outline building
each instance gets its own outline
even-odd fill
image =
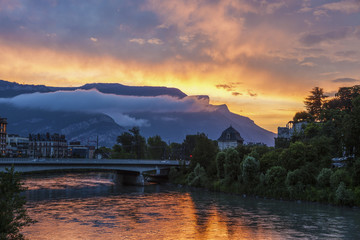
[[[18,136],[20,135],[12,134],[8,134],[6,140],[7,147],[6,145],[7,155],[10,157],[26,157],[28,156],[29,144],[29,138],[23,137]]]
[[[219,139],[218,138],[218,143],[220,150],[223,150],[229,148],[234,148],[238,146],[243,144],[244,140],[241,136],[239,132],[235,130],[231,125],[230,127],[223,131]]]
[[[94,158],[95,147],[93,146],[89,146],[81,145],[80,141],[73,141],[75,142],[70,142],[70,143],[68,147],[68,157],[71,158]]]
[[[60,135],[56,133],[51,135],[50,133],[45,133],[47,134],[29,134],[29,156],[32,157],[37,158],[41,157],[54,158],[67,158],[68,156],[68,147],[65,135]]]
[[[5,156],[6,154],[6,145],[7,127],[7,119],[5,118],[1,118],[0,116],[0,156]]]
[[[278,135],[275,139],[275,146],[276,148],[287,147],[290,145],[290,141],[292,137],[293,136],[297,134],[302,132],[305,127],[308,123],[309,122],[299,122],[289,121],[286,126],[287,127],[278,127]]]

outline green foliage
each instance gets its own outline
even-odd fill
[[[157,135],[153,137],[149,137],[147,141],[148,147],[148,155],[150,159],[162,159],[165,157],[166,149],[167,151],[167,146],[166,142],[163,141],[160,136]]]
[[[303,112],[298,112],[294,115],[293,119],[294,123],[303,122],[312,122],[313,120],[313,116],[309,113],[305,111],[301,111]]]
[[[217,172],[217,176],[219,179],[223,179],[225,176],[225,172],[224,167],[226,156],[225,152],[218,152],[217,156],[216,157]]]
[[[170,155],[170,159],[177,160],[183,159],[182,152],[182,144],[176,143],[171,143],[169,147]]]
[[[354,163],[353,168],[352,179],[354,187],[355,186],[360,186],[360,158],[357,158]]]
[[[287,172],[286,169],[280,166],[274,166],[267,170],[266,174],[265,175],[265,184],[271,188],[281,187],[284,186],[285,181],[287,176]]]
[[[340,168],[333,172],[330,178],[330,183],[331,187],[336,188],[342,181],[345,185],[349,186],[351,181],[350,176],[347,170],[343,168]]]
[[[186,171],[184,171],[175,167],[171,167],[169,173],[169,179],[171,182],[181,184],[185,184],[186,182],[186,177],[185,179],[186,173]]]
[[[279,155],[282,153],[282,149],[275,149],[277,150],[270,151],[266,153],[261,157],[260,162],[260,171],[263,173],[265,173],[267,170],[268,169],[279,164]]]
[[[332,174],[332,170],[328,168],[323,168],[320,172],[317,177],[317,184],[318,186],[323,188],[326,187],[330,187],[330,179]]]
[[[238,176],[239,176],[241,172],[240,168],[241,160],[239,154],[236,149],[230,148],[229,150],[228,148],[225,154],[225,162],[224,166],[225,178],[227,183],[235,182],[238,180]]]
[[[318,119],[320,116],[322,109],[324,102],[325,104],[325,99],[329,96],[324,95],[324,92],[322,88],[316,87],[311,90],[310,93],[312,94],[308,96],[304,102],[307,110],[309,111],[307,112],[316,118],[314,119]]]
[[[129,156],[133,156],[138,159],[142,159],[145,157],[146,147],[146,143],[145,138],[140,135],[140,131],[139,127],[134,127],[131,129],[129,129],[129,132],[125,132],[121,134],[121,135],[117,137],[117,142],[121,145],[124,152],[129,154]]]
[[[218,149],[216,144],[204,134],[198,134],[197,137],[196,143],[193,154],[193,158],[190,165],[190,168],[193,169],[195,165],[200,164],[206,171],[209,176],[213,178],[216,177],[217,173],[216,166],[216,162],[215,160]]]
[[[8,169],[4,172],[0,172],[0,239],[24,239],[23,235],[20,231],[23,227],[27,226],[34,222],[28,215],[26,210],[24,206],[25,202],[25,198],[20,196],[20,193],[25,190],[22,186],[20,179],[19,173],[15,172],[13,167],[10,169]]]
[[[242,165],[242,178],[244,183],[246,184],[250,184],[257,183],[259,179],[259,173],[260,165],[258,161],[253,157],[251,156],[247,156],[243,161],[241,167]]]
[[[208,180],[205,169],[198,163],[194,169],[188,176],[186,181],[189,186],[196,187],[204,187],[208,185]]]
[[[307,124],[304,130],[304,134],[307,139],[313,138],[319,135],[321,130],[321,125],[317,123],[311,123]]]
[[[95,154],[100,154],[103,159],[106,159],[111,157],[112,151],[110,148],[105,147],[102,147],[98,148],[95,152]]]
[[[299,142],[291,143],[289,148],[284,150],[280,155],[279,158],[280,165],[289,170],[291,171],[299,168],[302,166],[307,162],[317,161],[316,153],[315,152],[312,146],[305,145],[303,142],[297,141]]]
[[[353,192],[351,189],[347,189],[345,183],[341,181],[336,190],[335,196],[335,200],[337,204],[344,205],[348,205],[352,206],[354,203],[354,197],[355,197]]]

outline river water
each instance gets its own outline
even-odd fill
[[[114,174],[106,173],[66,173],[54,175],[43,175],[35,177],[26,177],[25,184],[28,188],[26,192],[27,206],[30,216],[38,222],[22,230],[26,237],[32,240],[39,239],[55,240],[78,239],[146,239],[150,240],[173,239],[179,240],[186,239],[360,239],[360,209],[343,208],[311,203],[304,203],[259,199],[228,194],[210,192],[203,190],[190,191],[172,186],[154,184],[143,187],[125,186],[118,183]]]

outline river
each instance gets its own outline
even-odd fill
[[[188,190],[166,185],[153,184],[143,187],[127,186],[117,183],[116,175],[109,173],[65,173],[48,175],[30,176],[25,178],[24,182],[28,189],[25,193],[29,215],[38,222],[23,229],[24,235],[31,240],[102,239],[146,239],[150,240],[173,239],[179,240],[188,239],[360,239],[360,209],[336,207],[312,203],[305,203],[271,200],[227,194],[210,192],[205,190]]]

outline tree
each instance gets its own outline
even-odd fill
[[[147,141],[148,145],[148,154],[151,159],[162,159],[165,157],[165,153],[167,148],[167,146],[166,142],[162,141],[161,137],[157,135],[153,137],[149,137]]]
[[[190,168],[193,169],[196,164],[199,163],[206,171],[209,177],[216,176],[216,164],[215,160],[218,149],[216,144],[203,133],[197,135],[197,138],[195,147],[193,153],[193,158],[190,164]]]
[[[239,155],[238,151],[232,148],[230,148],[226,150],[225,162],[224,166],[225,178],[227,183],[231,183],[237,181],[239,176],[241,172],[240,165],[241,167],[241,160],[242,160]]]
[[[350,154],[355,154],[356,156],[360,156],[360,96],[359,96],[354,99],[353,99],[352,103],[353,107],[350,113],[345,116],[343,120],[343,136],[347,154],[352,155]]]
[[[121,144],[121,145],[125,152],[130,153],[132,149],[134,140],[134,136],[128,132],[124,132],[119,136],[117,138],[117,143]]]
[[[298,112],[294,115],[293,120],[295,123],[302,122],[312,122],[313,120],[313,118],[311,114],[305,111],[301,111],[303,112]]]
[[[217,175],[219,179],[223,179],[225,176],[224,167],[226,155],[225,152],[218,152],[217,156],[216,157],[217,173]]]
[[[137,159],[145,158],[146,144],[145,138],[140,135],[140,131],[139,127],[134,127],[131,129],[129,129],[129,132],[125,132],[119,136],[117,138],[117,142],[120,143],[126,153],[130,153],[134,155]]]
[[[11,169],[8,169],[4,172],[0,172],[0,239],[24,239],[24,236],[19,232],[22,228],[29,225],[34,222],[28,215],[25,207],[24,206],[25,202],[25,198],[19,195],[21,192],[25,190],[20,181],[19,173],[15,172],[13,166]]]
[[[285,181],[287,176],[287,172],[286,169],[280,166],[274,166],[267,170],[265,177],[265,184],[271,188],[275,188],[280,187],[285,185]]]
[[[248,156],[243,160],[242,165],[242,178],[244,182],[244,183],[249,184],[256,183],[258,179],[259,175],[260,164],[259,163],[255,158],[251,156]]]
[[[322,110],[323,104],[325,103],[325,99],[329,96],[324,95],[323,89],[318,87],[314,87],[312,91],[310,91],[311,95],[308,96],[304,101],[306,108],[311,115],[315,117],[318,121]]]

